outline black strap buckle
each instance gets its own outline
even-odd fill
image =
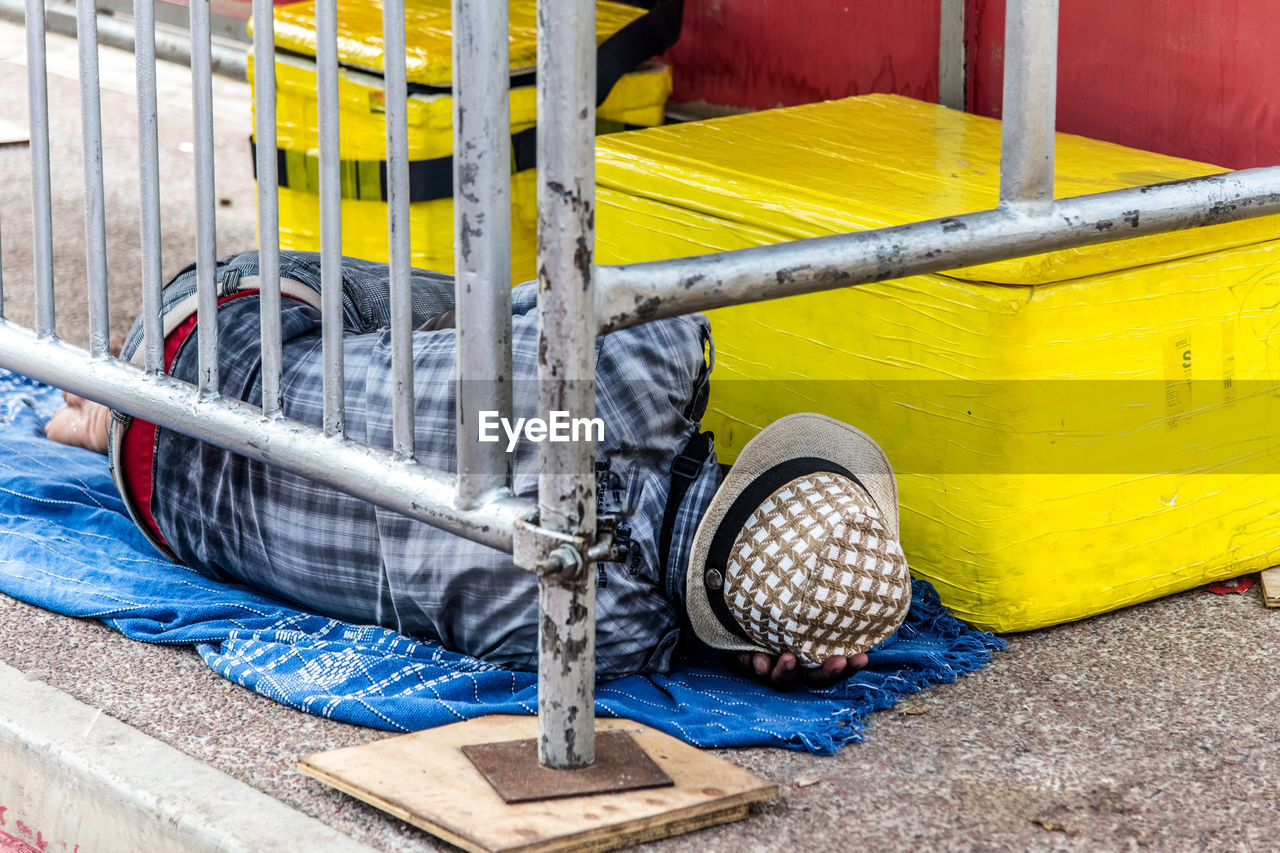
[[[695,480],[701,470],[705,457],[701,458],[682,454],[676,456],[672,464],[671,472],[673,477],[678,477],[689,480]]]

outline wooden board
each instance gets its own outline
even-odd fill
[[[1280,607],[1280,566],[1264,569],[1260,575],[1264,603],[1268,607]]]
[[[537,719],[523,716],[491,716],[309,756],[299,762],[299,770],[466,850],[485,852],[599,851],[640,843],[746,817],[750,803],[775,797],[777,786],[734,765],[648,727],[627,720],[597,720],[597,731],[626,730],[675,783],[669,787],[507,805],[462,753],[461,746],[536,737]]]

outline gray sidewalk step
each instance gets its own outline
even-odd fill
[[[356,853],[373,849],[249,786],[7,665],[0,664],[0,829],[42,850],[123,851],[230,851],[299,850]]]

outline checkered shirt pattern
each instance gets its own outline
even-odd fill
[[[731,612],[754,642],[775,652],[794,651],[803,664],[817,667],[830,655],[850,655],[867,650],[888,637],[904,618],[910,603],[911,587],[906,562],[898,540],[887,532],[879,510],[860,485],[843,476],[819,472],[799,478],[775,490],[750,516],[731,548],[725,578],[725,598]]]
[[[239,580],[329,616],[437,640],[449,648],[517,669],[536,669],[536,577],[514,566],[508,555],[351,497],[346,493],[163,428],[155,444],[153,511],[159,528],[182,562],[216,578]],[[596,415],[604,421],[604,440],[596,445],[601,509],[619,511],[630,526],[632,544],[627,561],[597,566],[597,672],[601,678],[667,670],[681,630],[685,563],[693,533],[719,481],[713,453],[679,507],[665,583],[657,546],[669,485],[671,463],[696,429],[705,378],[706,318],[692,315],[620,331],[597,340]],[[386,450],[392,447],[390,351],[386,266],[350,260],[343,261],[346,430],[353,440]],[[418,461],[427,466],[455,472],[455,331],[414,333],[416,444]],[[323,414],[319,312],[294,300],[285,300],[282,314],[284,415],[318,427]],[[222,394],[261,404],[258,299],[241,297],[219,308],[219,367]],[[536,416],[536,282],[513,289],[513,396],[516,417]],[[453,305],[452,279],[434,274],[414,272],[414,324]],[[531,499],[537,492],[537,445],[520,439],[512,454],[514,492]],[[311,253],[283,253],[281,274],[319,290],[319,262]],[[235,292],[237,277],[257,275],[256,252],[219,261],[218,278],[226,292]],[[197,376],[197,349],[193,334],[176,354],[171,373],[190,382]],[[166,306],[194,291],[194,273],[187,269],[165,291]],[[123,356],[139,345],[136,327]]]

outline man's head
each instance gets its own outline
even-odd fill
[[[851,656],[871,648],[895,632],[910,604],[910,580],[898,538],[898,503],[894,475],[880,446],[859,430],[824,416],[798,413],[775,422],[749,442],[714,497],[695,535],[688,568],[686,606],[696,634],[712,647],[735,651],[794,652],[803,665],[816,666],[831,656]]]

